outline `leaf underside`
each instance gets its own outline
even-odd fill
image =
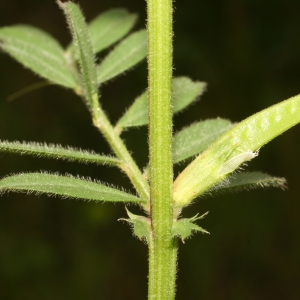
[[[9,192],[7,191],[34,193],[38,194],[45,193],[49,195],[58,196],[65,198],[73,198],[77,199],[101,201],[118,202],[132,202],[141,203],[145,202],[144,200],[135,196],[105,185],[84,179],[76,178],[69,176],[63,176],[55,174],[39,173],[26,173],[24,174],[19,174],[6,177],[0,180],[0,192]]]
[[[206,85],[204,82],[200,82],[194,81],[186,77],[175,77],[172,82],[173,98],[172,97],[173,107],[173,112],[176,113],[180,111],[185,108],[193,102],[205,91]],[[129,109],[126,112],[117,123],[117,127],[122,128],[138,126],[147,125],[148,123],[148,104],[147,102],[148,92],[146,91],[136,99]]]
[[[140,31],[133,33],[126,38],[122,41],[105,57],[97,68],[97,80],[98,84],[105,82],[113,78],[131,68],[147,56],[147,30],[140,30]]]
[[[214,196],[220,194],[225,194],[251,190],[261,188],[275,188],[286,189],[287,187],[286,185],[287,183],[285,178],[276,177],[260,172],[245,172],[241,173],[233,174],[207,192],[202,196],[210,195]]]
[[[207,149],[212,143],[224,133],[230,129],[233,125],[230,121],[223,119],[213,119],[211,120],[207,120],[195,123],[183,129],[174,135],[173,142],[173,163],[177,163],[200,153]]]
[[[75,88],[77,85],[76,81],[67,65],[67,62],[64,56],[64,50],[56,40],[44,31],[27,25],[15,25],[17,26],[4,27],[0,29],[0,48],[6,52],[23,65],[42,77],[54,83],[70,88]]]
[[[119,40],[124,36],[131,30],[135,23],[137,19],[137,15],[130,13],[125,9],[116,8],[107,11],[101,14],[93,20],[92,20],[88,26],[90,32],[93,49],[94,53],[97,53],[110,46]]]
[[[97,154],[93,152],[69,147],[68,148],[64,148],[58,145],[53,145],[41,144],[32,142],[28,143],[0,141],[0,152],[5,152],[43,157],[66,160],[69,161],[76,161],[82,163],[92,163],[100,165],[105,165],[103,164],[119,166],[122,162],[116,158]]]

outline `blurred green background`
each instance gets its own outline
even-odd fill
[[[0,207],[0,299],[64,299],[123,299],[147,299],[147,247],[132,236],[128,226],[116,220],[126,215],[123,205],[98,204],[21,194],[10,194],[1,196]],[[200,225],[212,233],[208,236],[197,235],[180,247],[177,299],[241,300],[300,299],[300,236],[299,232],[300,196],[300,129],[298,125],[263,148],[258,158],[249,164],[249,170],[262,170],[273,175],[287,177],[289,184],[289,190],[261,190],[202,200],[186,209],[185,216],[211,211],[208,215]],[[195,80],[208,81],[208,90],[199,102],[175,118],[175,131],[199,119],[223,117],[238,121],[275,103],[300,93],[300,2],[289,0],[176,0],[174,14],[174,75],[187,75]],[[37,90],[11,102],[6,100],[10,94],[40,80],[40,79],[1,52],[0,57],[0,139],[46,142],[91,149],[101,153],[109,153],[109,148],[92,125],[88,114],[79,98],[67,90],[54,86]],[[24,23],[39,27],[53,35],[64,45],[68,44],[69,36],[62,13],[53,0],[0,0],[0,26]],[[68,163],[57,161],[0,154],[0,176],[16,172],[46,170],[63,173],[80,174],[132,189],[125,176],[114,169]],[[124,76],[115,79],[102,88],[102,102],[112,121],[117,120],[125,109],[146,87],[146,61]],[[145,1],[131,0],[84,0],[80,2],[88,21],[109,8],[124,7],[141,15],[136,28],[145,26],[146,12]],[[144,166],[147,159],[147,147],[146,128],[132,129],[124,134],[126,143],[137,159],[140,166]]]

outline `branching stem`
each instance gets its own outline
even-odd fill
[[[93,121],[94,125],[99,129],[106,139],[114,152],[119,159],[123,161],[122,168],[127,175],[133,184],[137,191],[140,197],[144,199],[149,199],[149,186],[147,180],[143,176],[141,172],[121,139],[112,126],[103,110],[99,107]]]

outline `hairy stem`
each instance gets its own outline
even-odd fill
[[[127,149],[122,140],[119,136],[115,131],[102,109],[99,107],[97,111],[97,114],[93,121],[94,125],[99,129],[106,139],[118,158],[123,162],[121,165],[122,170],[126,173],[136,189],[140,197],[144,199],[149,199],[150,195],[149,194],[149,186],[147,180],[143,176],[141,172],[130,154]],[[144,208],[147,209],[147,207]]]
[[[150,171],[151,226],[151,237],[149,245],[149,284],[148,295],[149,299],[172,300],[175,296],[175,286],[177,251],[177,241],[172,237],[171,232],[173,220],[173,211],[172,188],[173,179],[172,156],[172,114],[171,99],[172,93],[171,89],[172,71],[172,0],[147,0],[148,26],[148,81],[149,133]]]

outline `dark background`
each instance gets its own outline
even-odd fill
[[[126,215],[123,205],[99,204],[12,193],[1,197],[0,206],[0,299],[106,299],[147,299],[147,247],[131,236],[129,227],[116,220]],[[235,300],[300,299],[300,239],[299,230],[300,200],[299,168],[300,127],[296,126],[263,148],[258,158],[249,164],[249,170],[261,170],[277,176],[285,176],[289,183],[289,190],[260,190],[198,201],[186,210],[184,215],[190,217],[197,213],[211,212],[200,225],[212,233],[208,236],[197,235],[180,247],[177,299],[222,299]],[[175,4],[174,23],[174,75],[187,75],[195,80],[208,81],[208,90],[199,102],[175,118],[175,131],[196,120],[219,117],[225,117],[237,121],[300,92],[300,2],[289,0],[177,0]],[[48,142],[94,150],[100,153],[108,153],[109,149],[92,124],[84,105],[72,92],[52,85],[30,93],[9,103],[6,99],[13,92],[41,80],[2,52],[0,58],[0,139]],[[65,46],[70,42],[62,13],[53,0],[0,0],[0,26],[25,23],[41,28],[54,36]],[[28,171],[48,170],[54,172],[79,174],[131,188],[125,176],[114,169],[67,163],[54,160],[37,159],[6,154],[0,156],[0,175]],[[125,76],[117,78],[102,88],[102,102],[112,121],[117,120],[134,98],[145,89],[147,72],[144,61]],[[84,0],[79,1],[88,21],[109,8],[124,7],[141,15],[136,29],[145,26],[146,2],[139,0]],[[123,136],[141,166],[145,165],[147,158],[146,127],[126,132]]]

